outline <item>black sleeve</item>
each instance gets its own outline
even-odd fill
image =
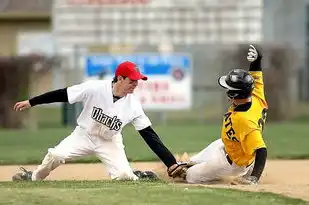
[[[41,104],[44,104],[56,102],[68,102],[68,99],[67,88],[62,88],[64,89],[60,89],[48,92],[38,96],[34,97],[30,99],[29,100],[30,105],[33,106]]]
[[[259,57],[254,61],[250,63],[250,66],[249,71],[262,71],[261,63],[262,59],[262,57],[260,53],[259,52]]]
[[[256,152],[255,162],[253,170],[251,176],[254,176],[258,178],[256,179],[259,179],[264,169],[267,157],[267,149],[265,148],[259,148],[261,149],[257,149]]]
[[[161,159],[164,164],[168,167],[173,166],[171,165],[176,164],[176,160],[172,153],[167,149],[153,129],[150,126],[142,130],[138,131],[139,133],[148,145],[157,156]]]

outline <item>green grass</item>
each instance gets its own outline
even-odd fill
[[[187,186],[170,185],[163,182],[126,182],[104,181],[60,181],[56,182],[44,181],[45,182],[18,183],[6,182],[0,183],[0,204],[28,205],[33,204],[56,205],[105,204],[110,204],[115,205],[119,204],[142,205],[164,205],[162,204],[193,205],[210,204],[214,205],[218,204],[223,205],[263,205],[267,204],[276,205],[287,205],[287,204],[302,205],[309,204],[299,199],[293,199],[269,193],[258,193],[244,192],[228,189],[217,189],[194,186],[188,186],[188,190],[184,188]]]
[[[54,146],[70,133],[73,129],[69,128],[61,128],[53,129],[42,129],[37,131],[23,130],[0,130],[0,164],[35,164],[40,163],[48,148]],[[287,123],[273,124],[267,123],[265,130],[265,140],[269,149],[269,158],[309,158],[309,151],[308,147],[309,141],[308,132],[309,128],[307,123]],[[182,152],[194,153],[198,152],[219,136],[220,130],[220,126],[215,124],[206,124],[193,126],[189,125],[175,126],[156,126],[154,127],[164,143],[172,152],[181,154]],[[127,155],[130,161],[158,160],[157,156],[153,153],[136,131],[130,126],[124,130],[124,141],[126,148]],[[92,157],[85,157],[74,162],[93,162],[98,160]]]

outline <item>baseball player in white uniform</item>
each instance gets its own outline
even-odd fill
[[[28,171],[21,167],[22,173],[18,173],[13,176],[12,180],[44,180],[55,168],[69,160],[88,155],[95,155],[104,163],[111,179],[122,180],[136,180],[139,178],[156,177],[155,173],[148,171],[133,171],[130,166],[126,156],[121,132],[125,125],[132,123],[135,128],[152,150],[163,162],[168,167],[167,171],[170,176],[178,175],[183,172],[183,166],[177,163],[173,155],[164,145],[151,126],[151,122],[145,114],[139,101],[133,93],[138,84],[138,80],[147,80],[147,77],[140,73],[135,63],[126,61],[118,65],[113,80],[91,80],[69,87],[52,91],[15,104],[14,111],[21,111],[37,105],[56,102],[68,102],[71,104],[78,102],[83,102],[83,109],[77,120],[77,125],[73,132],[54,147],[49,149],[41,164],[34,171]]]

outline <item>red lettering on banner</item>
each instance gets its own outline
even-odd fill
[[[177,103],[183,102],[185,101],[184,97],[180,96],[167,96],[163,95],[165,96],[152,96],[151,101],[153,103],[164,103],[162,104]]]
[[[162,84],[162,90],[167,91],[169,88],[169,84],[166,82]]]
[[[154,82],[150,82],[140,83],[138,87],[139,90],[149,92],[157,92],[168,91],[169,89],[169,84],[168,82],[156,81],[152,81]]]
[[[141,104],[145,104],[146,102],[146,98],[143,96],[140,98]]]
[[[154,92],[158,92],[159,90],[159,83],[158,82],[154,82],[153,88],[154,90]]]
[[[116,5],[123,4],[121,5],[130,4],[146,4],[150,3],[150,0],[67,0],[67,4],[72,5],[113,5],[118,4]]]

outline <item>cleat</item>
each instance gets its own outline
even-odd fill
[[[157,175],[154,172],[150,171],[144,171],[136,170],[132,172],[140,179],[145,180],[143,179],[152,180],[157,180],[159,179]]]
[[[32,171],[27,171],[25,168],[21,167],[20,166],[20,171],[21,169],[22,173],[18,173],[13,176],[12,179],[14,181],[32,181]]]

